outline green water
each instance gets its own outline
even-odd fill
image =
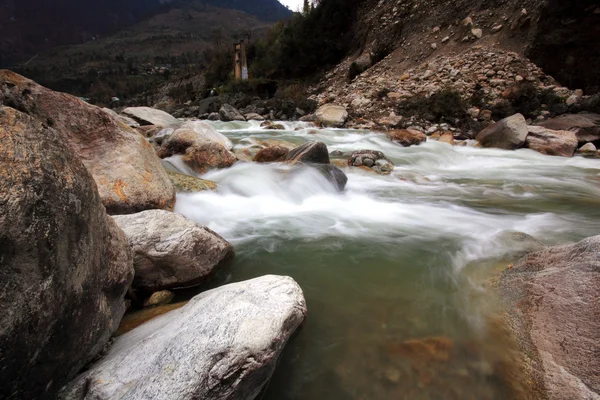
[[[381,135],[368,132],[325,130],[312,135],[306,131],[264,132],[246,124],[216,126],[239,147],[248,147],[260,139],[281,140],[297,144],[309,140],[323,140],[331,150],[380,149],[398,166],[390,176],[380,176],[357,169],[346,169],[349,180],[345,194],[337,193],[328,182],[310,169],[291,175],[282,166],[245,163],[204,176],[220,183],[219,192],[179,195],[176,210],[212,228],[235,244],[236,260],[216,276],[213,286],[268,274],[291,275],[304,290],[309,312],[306,322],[290,342],[262,398],[272,400],[311,399],[507,399],[524,397],[519,367],[497,317],[499,310],[488,282],[523,253],[540,245],[536,240],[548,245],[569,242],[600,233],[600,162],[581,158],[568,159],[543,156],[528,150],[513,152],[453,147],[435,142],[407,149],[392,144]],[[527,236],[515,236],[514,232],[524,232]]]

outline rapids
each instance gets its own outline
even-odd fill
[[[382,151],[397,167],[389,176],[378,175],[356,168],[344,169],[349,178],[345,193],[338,193],[326,179],[308,167],[296,172],[281,164],[265,165],[241,162],[228,169],[213,171],[202,177],[219,183],[219,191],[178,195],[176,211],[210,227],[235,245],[237,259],[217,276],[213,286],[267,274],[282,274],[294,277],[304,290],[310,312],[306,324],[288,346],[263,399],[277,400],[294,399],[500,399],[525,397],[511,345],[498,321],[498,308],[488,284],[491,279],[526,252],[540,246],[571,242],[600,233],[600,162],[592,159],[551,157],[528,150],[508,151],[455,147],[437,141],[406,149],[392,143],[382,134],[365,131],[311,128],[309,124],[284,123],[285,131],[262,131],[257,123],[213,123],[239,149],[267,141],[281,141],[296,145],[312,139],[326,143],[330,152],[369,149]]]

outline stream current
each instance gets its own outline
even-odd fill
[[[212,123],[241,150],[260,143],[284,142],[295,146],[311,140],[323,141],[331,151],[380,150],[397,166],[390,175],[380,175],[357,168],[344,168],[349,179],[345,192],[340,193],[316,171],[307,167],[292,174],[281,164],[238,163],[229,169],[213,171],[201,177],[219,183],[219,191],[178,195],[176,211],[214,230],[235,245],[236,259],[211,282],[215,286],[268,274],[289,275],[304,289],[309,313],[305,324],[289,343],[262,400],[431,399],[498,399],[527,398],[519,368],[498,317],[500,312],[489,283],[522,255],[541,246],[567,243],[600,233],[600,161],[578,157],[568,158],[545,156],[530,150],[507,151],[454,146],[434,141],[406,149],[391,142],[384,135],[366,131],[326,129],[316,130],[300,123],[287,123],[285,131],[263,131],[256,123]]]

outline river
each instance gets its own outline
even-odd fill
[[[176,211],[210,227],[235,245],[236,260],[216,276],[213,286],[269,274],[290,275],[304,290],[309,312],[306,323],[288,345],[262,400],[429,399],[503,399],[524,397],[518,368],[498,317],[500,311],[490,286],[495,276],[518,259],[520,255],[539,246],[571,242],[600,233],[600,161],[580,157],[568,158],[545,156],[529,150],[506,151],[454,146],[436,142],[405,148],[390,142],[384,135],[366,131],[307,128],[307,124],[287,123],[285,131],[262,131],[256,123],[212,123],[240,149],[264,141],[282,141],[298,145],[310,140],[323,141],[331,151],[380,150],[397,165],[391,175],[379,175],[357,168],[344,169],[349,179],[345,192],[339,194],[331,184],[310,167],[290,174],[289,168],[278,164],[238,163],[229,169],[212,171],[202,177],[219,183],[219,191],[178,195]]]

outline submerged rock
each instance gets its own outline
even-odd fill
[[[422,144],[427,141],[427,136],[423,133],[419,131],[411,129],[404,129],[400,130],[393,130],[386,132],[386,134],[390,140],[405,147]]]
[[[168,170],[167,169],[167,173],[173,184],[178,192],[183,193],[191,193],[217,189],[217,185],[215,182],[194,177],[194,176],[187,175],[172,171]]]
[[[164,209],[172,209],[175,202],[175,191],[150,143],[138,133],[102,110],[68,94],[54,92],[10,71],[0,69],[0,103],[17,105],[21,111],[54,128],[62,135],[60,140],[67,141],[76,155],[80,157],[87,169],[93,176],[104,204],[109,213],[128,213],[157,208]]]
[[[508,150],[514,150],[523,147],[525,144],[528,133],[528,128],[526,120],[522,114],[516,114],[506,118],[486,128],[477,135],[476,140],[485,148],[496,148]]]
[[[509,325],[516,337],[539,393],[539,398],[564,399],[597,399],[600,394],[600,357],[600,321],[598,317],[600,311],[600,235],[574,244],[546,248],[525,257],[502,275],[499,285],[499,290],[506,307]]]
[[[261,127],[268,130],[285,130],[285,126],[284,125],[275,123],[271,121],[266,121],[262,123],[261,122]]]
[[[219,110],[219,116],[220,120],[225,122],[238,121],[244,121],[246,120],[242,114],[234,107],[228,104],[223,104]]]
[[[275,368],[277,360],[290,337],[306,317],[306,306],[302,291],[295,281],[289,277],[265,276],[253,280],[231,284],[205,292],[195,297],[183,307],[153,320],[117,338],[107,355],[63,389],[59,398],[65,400],[82,400],[86,399],[105,400],[118,399],[141,400],[149,399],[158,400],[228,399],[233,400],[253,400],[270,378]]]
[[[363,166],[368,168],[372,168],[375,172],[380,173],[389,174],[394,168],[394,164],[382,152],[371,150],[360,150],[352,153],[346,163],[350,166],[359,167]]]
[[[184,162],[197,173],[203,174],[212,169],[228,168],[236,163],[237,159],[234,154],[229,151],[219,143],[212,142],[208,142],[197,146],[189,147],[184,156],[182,157]]]
[[[529,126],[528,129],[529,134],[526,139],[526,143],[525,147],[539,152],[546,155],[569,157],[573,156],[577,148],[578,142],[575,133],[571,131],[557,131],[537,126]]]
[[[181,215],[161,210],[149,210],[141,213],[114,217],[115,221],[124,231],[128,239],[134,254],[135,277],[133,283],[134,288],[152,291],[193,286],[199,284],[205,280],[221,265],[232,258],[234,254],[233,246],[213,231],[192,221]]]
[[[27,399],[52,398],[54,393],[100,352],[116,330],[125,311],[124,296],[133,278],[132,257],[125,235],[106,213],[92,177],[60,133],[35,119],[12,108],[0,106],[0,240],[0,310],[0,398]]]
[[[279,162],[284,162],[290,150],[286,147],[282,145],[275,145],[262,149],[254,156],[253,161],[260,163]]]
[[[315,120],[321,124],[326,127],[342,127],[348,118],[348,112],[344,107],[332,104],[327,104],[322,106],[315,112],[314,116]]]
[[[175,293],[165,290],[159,291],[152,294],[150,298],[147,299],[144,303],[144,307],[152,307],[165,305],[169,304],[173,301],[175,297]]]
[[[345,189],[348,179],[344,172],[335,165],[327,164],[315,164],[310,166],[317,170],[334,185],[337,190],[341,192]]]
[[[299,162],[304,163],[329,164],[330,162],[329,155],[327,147],[324,143],[315,141],[310,141],[289,151],[285,159],[287,163],[294,164]]]
[[[593,143],[586,143],[586,144],[579,148],[577,152],[582,155],[587,157],[591,156],[592,157],[597,157],[598,155],[598,151],[596,147]]]
[[[171,115],[161,110],[148,107],[128,107],[121,112],[128,117],[132,118],[142,125],[154,125],[163,128],[179,128],[183,123]]]

